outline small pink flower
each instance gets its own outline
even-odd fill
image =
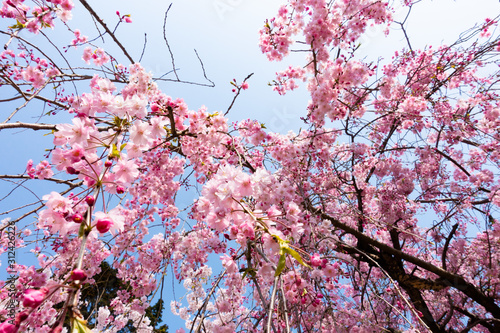
[[[319,254],[317,253],[314,254],[314,255],[310,257],[310,265],[316,267],[321,266],[323,262],[322,261]]]
[[[92,58],[93,53],[91,48],[89,47],[87,47],[86,49],[85,47],[82,58],[87,64],[90,64],[90,61]]]
[[[246,81],[241,84],[241,88],[244,90],[248,89],[249,85]]]
[[[35,178],[35,174],[36,170],[33,166],[33,161],[31,159],[27,162],[27,166],[26,168],[28,175],[31,179],[33,179]]]
[[[26,307],[30,307],[35,308],[39,306],[43,301],[48,291],[46,288],[43,288],[39,290],[32,289],[28,289],[24,292],[23,299],[23,306]]]
[[[94,215],[94,221],[93,226],[94,224],[96,228],[101,234],[109,232],[114,235],[119,232],[123,231],[125,219],[122,212],[122,208],[119,206],[113,209],[107,213],[101,212],[96,212]]]
[[[99,232],[103,234],[104,233],[108,232],[113,225],[113,221],[109,218],[102,218],[104,219],[99,219],[96,224],[96,227]]]

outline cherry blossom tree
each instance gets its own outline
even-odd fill
[[[54,139],[43,162],[28,161],[24,174],[0,176],[20,187],[29,178],[67,187],[48,191],[35,206],[27,206],[19,217],[3,219],[1,230],[2,252],[29,247],[39,263],[28,265],[4,259],[10,279],[1,283],[1,332],[117,332],[130,324],[140,332],[153,331],[146,309],[157,299],[165,275],[171,271],[187,292],[169,304],[173,313],[183,319],[189,332],[500,332],[500,123],[498,18],[489,18],[463,33],[454,44],[413,49],[403,23],[393,19],[395,3],[378,0],[289,0],[260,30],[260,47],[270,61],[285,61],[291,51],[303,51],[305,61],[285,67],[271,83],[280,96],[303,85],[311,95],[303,116],[304,128],[298,133],[271,133],[256,119],[229,123],[227,116],[239,106],[233,103],[226,111],[191,110],[182,99],[166,95],[155,77],[130,56],[115,32],[85,0],[80,0],[100,31],[100,39],[89,39],[88,33],[71,27],[72,0],[4,0],[0,12],[10,28],[1,31],[6,45],[0,56],[2,97],[12,110],[0,125],[0,130],[25,129],[48,132]],[[407,46],[393,52],[393,58],[371,63],[358,56],[359,40],[369,26],[399,27],[407,38]],[[96,284],[103,262],[110,263],[123,284],[109,304],[82,315],[81,289]],[[67,29],[74,36],[61,47],[49,39],[47,45],[34,44],[21,33],[44,34],[48,28]],[[46,116],[36,123],[14,121],[22,112],[30,112],[32,106],[71,120],[58,123]],[[235,98],[251,86],[248,78],[232,81]],[[113,55],[98,45],[103,38],[118,46]],[[179,198],[188,189],[195,203],[185,205]],[[80,52],[77,60],[64,56],[68,47]],[[118,25],[131,23],[131,17],[117,13]],[[408,13],[415,4],[408,0],[404,1]],[[174,69],[174,81],[182,82]]]

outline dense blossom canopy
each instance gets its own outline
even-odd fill
[[[130,322],[140,333],[154,330],[146,313],[165,275],[173,273],[187,291],[184,297],[171,302],[171,311],[184,320],[190,332],[500,332],[500,106],[498,90],[500,40],[497,19],[486,19],[451,45],[412,50],[411,44],[375,64],[356,56],[360,40],[369,25],[388,30],[393,23],[393,3],[380,0],[289,0],[260,30],[260,48],[270,61],[283,61],[292,50],[305,51],[305,60],[276,73],[272,88],[282,95],[303,85],[311,95],[303,114],[304,128],[298,133],[271,133],[257,120],[248,119],[230,124],[226,112],[190,109],[182,99],[167,96],[154,76],[132,60],[114,34],[85,0],[80,1],[122,53],[112,56],[71,25],[72,0],[4,0],[0,14],[10,27],[1,33],[8,38],[0,55],[1,88],[4,101],[19,103],[0,125],[1,131],[17,128],[52,131],[53,143],[45,161],[28,161],[24,175],[2,175],[3,179],[38,179],[70,186],[65,192],[50,191],[42,199],[42,206],[18,218],[2,220],[0,251],[28,247],[39,261],[35,266],[1,260],[13,279],[1,283],[0,332],[96,332],[118,332]],[[123,283],[114,300],[85,317],[80,312],[82,286],[95,283],[103,261],[110,263]],[[79,63],[56,63],[43,49],[20,36],[21,30],[40,35],[46,28],[66,28],[75,34],[66,44],[80,51]],[[47,111],[68,114],[73,118],[68,123],[15,123],[16,114],[35,101],[43,103]],[[178,198],[188,188],[200,189],[192,205],[186,208]],[[233,83],[235,96],[252,87],[247,80]],[[86,81],[85,92],[74,93],[71,87],[78,81]],[[120,23],[131,23],[131,17],[117,13]],[[29,215],[37,214],[33,226],[26,222]],[[150,232],[160,223],[162,233]],[[413,1],[403,2],[410,10]]]

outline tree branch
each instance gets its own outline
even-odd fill
[[[463,293],[482,306],[496,318],[500,318],[500,308],[493,299],[487,296],[476,287],[465,280],[462,276],[449,272],[434,265],[428,262],[396,249],[378,241],[368,236],[345,224],[314,207],[309,207],[310,211],[323,219],[330,221],[332,225],[356,237],[360,242],[364,242],[377,248],[381,251],[407,261],[415,265],[435,274],[440,277],[445,285],[453,287]]]
[[[120,48],[124,54],[132,64],[135,63],[135,62],[118,39],[116,37],[114,33],[107,27],[106,23],[102,20],[88,3],[86,0],[79,0],[82,4],[89,12],[101,25],[111,37],[113,40]]]

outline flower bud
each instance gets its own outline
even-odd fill
[[[106,160],[105,164],[104,164],[106,168],[108,168],[112,166],[112,161],[110,160]]]
[[[95,204],[95,200],[94,196],[90,195],[85,198],[86,203],[90,206],[93,206]]]
[[[76,223],[80,223],[83,222],[83,216],[80,214],[77,213],[75,214],[71,217],[72,221]]]
[[[123,194],[125,192],[125,188],[121,186],[117,186],[116,190],[118,194]]]
[[[113,225],[113,221],[109,218],[102,218],[104,219],[99,219],[96,224],[96,226],[97,230],[101,233],[105,233],[108,232]]]
[[[87,274],[81,269],[76,269],[71,272],[71,279],[75,281],[82,281],[86,280],[87,276]]]
[[[75,174],[79,174],[79,171],[78,171],[74,168],[70,166],[69,165],[66,169],[68,174],[75,175]]]

